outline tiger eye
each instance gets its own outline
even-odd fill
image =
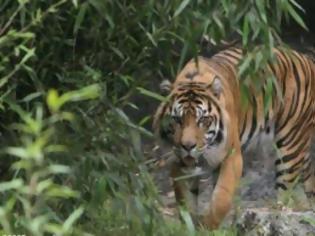
[[[173,121],[176,123],[181,124],[181,117],[179,116],[172,116]]]
[[[201,123],[205,125],[205,126],[209,126],[212,122],[213,118],[210,116],[203,116],[199,119],[198,123]]]

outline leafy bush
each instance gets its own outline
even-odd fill
[[[297,4],[294,0],[275,1],[245,0],[236,2],[231,0],[195,1],[186,0],[182,1],[74,0],[3,0],[0,5],[0,87],[2,91],[0,99],[1,117],[1,195],[0,222],[3,234],[43,235],[48,233],[59,235],[155,235],[194,234],[194,228],[186,232],[186,226],[164,221],[159,210],[158,193],[144,163],[145,159],[142,150],[142,139],[151,140],[152,134],[141,126],[151,119],[142,114],[148,110],[144,104],[152,104],[151,100],[134,103],[134,96],[155,86],[162,78],[175,76],[186,60],[200,52],[200,41],[206,34],[214,45],[235,33],[242,38],[242,46],[249,51],[240,66],[240,76],[248,78],[262,65],[272,58],[271,49],[279,39],[280,27],[282,20],[291,16],[303,27],[303,22],[296,12]],[[141,119],[131,119],[125,111],[130,111]]]

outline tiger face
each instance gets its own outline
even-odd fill
[[[159,136],[168,143],[172,145],[175,154],[185,166],[190,167],[197,166],[201,158],[205,158],[211,166],[217,165],[219,161],[217,156],[219,155],[218,151],[223,144],[225,133],[222,115],[224,107],[219,103],[222,87],[220,77],[214,77],[211,84],[191,81],[178,83],[169,96],[169,101],[163,104],[160,108],[160,117],[156,119],[159,120]]]

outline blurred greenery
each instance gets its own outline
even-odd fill
[[[239,68],[239,75],[246,81],[272,58],[271,48],[280,41],[281,24],[291,18],[304,28],[300,6],[293,0],[270,1],[250,0],[220,0],[204,1],[176,0],[172,1],[102,0],[1,0],[0,5],[0,113],[1,148],[0,171],[0,216],[1,234],[52,235],[192,235],[197,233],[187,217],[183,224],[166,220],[162,217],[157,189],[144,162],[142,143],[148,140],[152,141],[152,133],[142,126],[150,121],[147,104],[154,104],[152,98],[160,100],[164,98],[149,90],[156,90],[156,84],[164,78],[173,78],[187,60],[203,50],[200,43],[206,35],[210,42],[205,50],[211,51],[225,39],[239,38],[246,54]],[[212,233],[216,235],[233,235],[234,230],[226,230]],[[135,102],[135,98],[140,96],[143,103]],[[139,119],[130,118],[132,114]]]

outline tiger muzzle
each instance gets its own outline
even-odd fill
[[[182,143],[180,149],[181,149],[180,154],[179,156],[182,163],[186,166],[192,167],[197,165],[198,163],[198,158],[199,156],[197,152],[197,147],[196,143],[190,142],[184,142],[186,143]]]

